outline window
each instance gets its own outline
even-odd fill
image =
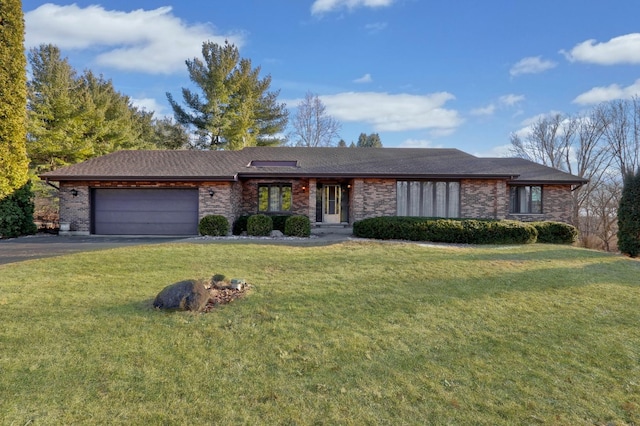
[[[259,185],[258,190],[258,212],[286,212],[291,211],[292,205],[292,188],[290,184],[271,184],[267,185]]]
[[[447,217],[459,217],[460,211],[459,205],[460,197],[460,182],[430,181],[397,181],[397,216]]]
[[[510,189],[510,212],[517,214],[542,214],[542,186],[512,186]]]

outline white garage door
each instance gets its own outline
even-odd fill
[[[100,235],[198,235],[198,189],[95,189],[93,192],[92,205],[93,233]]]

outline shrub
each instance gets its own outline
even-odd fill
[[[468,219],[449,219],[414,217],[378,217],[362,220],[354,223],[353,230],[355,236],[366,238],[411,240],[412,241],[425,241],[451,243],[482,244],[524,244],[536,242],[537,230],[533,225],[515,221],[482,220]]]
[[[249,217],[247,221],[247,234],[251,236],[269,236],[273,229],[273,221],[271,217],[263,214],[257,214]]]
[[[538,233],[537,243],[562,244],[573,244],[577,239],[578,235],[578,231],[576,227],[572,225],[560,222],[546,221],[542,222],[532,222],[532,224],[536,229]]]
[[[293,215],[295,216],[290,216],[286,219],[284,229],[284,234],[288,236],[305,237],[309,237],[311,233],[311,227],[309,218],[307,216],[297,215]]]
[[[218,236],[226,236],[229,231],[229,223],[225,216],[218,215],[207,215],[202,218],[199,223],[199,232],[201,235]]]
[[[618,230],[617,234],[618,240],[618,247],[621,252],[632,257],[637,257],[640,253],[640,170],[634,174],[629,172],[624,178],[624,182],[618,210]]]
[[[271,217],[273,224],[273,228],[274,230],[278,230],[284,233],[285,233],[285,228],[287,219],[291,217],[291,215],[273,215],[269,216]]]
[[[233,235],[241,235],[242,233],[247,231],[247,223],[249,216],[247,215],[243,215],[239,217],[234,221],[232,231]]]
[[[37,231],[37,227],[34,222],[34,209],[33,194],[31,188],[31,183],[30,181],[10,195],[0,200],[0,238],[11,238],[23,235],[35,234]]]

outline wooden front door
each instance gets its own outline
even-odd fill
[[[341,219],[341,185],[324,185],[323,190],[323,223],[340,223]]]

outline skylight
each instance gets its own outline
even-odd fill
[[[254,160],[248,165],[251,167],[297,167],[297,161],[293,160],[294,161],[282,160]]]

